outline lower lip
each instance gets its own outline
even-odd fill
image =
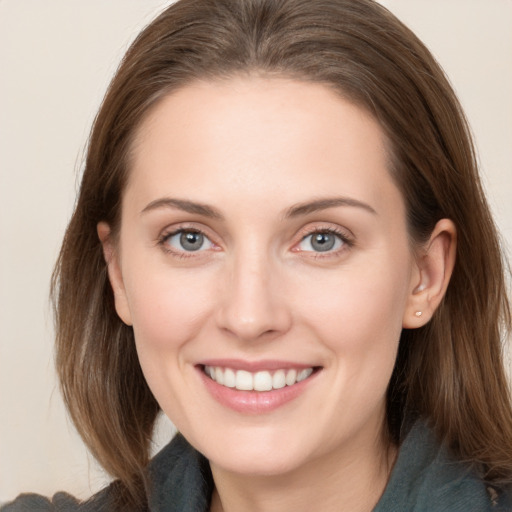
[[[316,371],[306,379],[291,386],[286,386],[280,389],[260,392],[256,391],[242,391],[227,387],[219,384],[204,373],[203,368],[199,366],[198,370],[206,388],[214,398],[222,405],[240,413],[251,414],[261,414],[271,412],[275,410],[296,398],[305,391],[312,380],[320,373]]]

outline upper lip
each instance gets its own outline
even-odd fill
[[[206,359],[208,360],[203,360],[198,363],[199,366],[208,366],[228,368],[235,370],[244,370],[252,373],[259,371],[270,371],[282,369],[299,369],[314,368],[319,365],[280,360],[268,360],[250,361],[238,359]]]

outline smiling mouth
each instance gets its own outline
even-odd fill
[[[309,378],[318,368],[313,367],[298,369],[278,369],[274,371],[263,371],[251,372],[244,370],[237,370],[225,367],[204,365],[203,369],[204,373],[214,381],[222,386],[242,391],[257,391],[261,392],[281,389],[287,386],[292,386]]]

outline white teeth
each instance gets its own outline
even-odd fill
[[[236,386],[236,376],[234,371],[228,368],[226,368],[224,372],[224,379],[223,384],[228,387],[232,388]]]
[[[286,379],[286,385],[290,386],[294,384],[296,382],[297,372],[297,371],[293,369],[287,371],[285,381]]]
[[[220,384],[224,384],[224,373],[220,367],[216,367],[218,368],[215,368],[215,380]]]
[[[274,373],[274,374],[272,378],[272,388],[276,389],[280,389],[286,386],[286,375],[284,370],[279,370]]]
[[[243,370],[236,371],[230,368],[205,366],[204,371],[210,378],[220,384],[230,388],[235,388],[242,391],[269,391],[273,389],[280,389],[286,386],[291,386],[308,378],[314,372],[312,367],[300,370],[292,369],[287,370],[281,369],[274,372],[264,371],[260,371],[253,373]]]
[[[259,391],[270,391],[272,388],[272,377],[268,371],[259,371],[254,376],[254,383],[253,381],[254,390]]]
[[[299,372],[297,376],[297,382],[302,382],[300,381],[304,380],[310,376],[313,370],[311,369],[313,368],[307,368],[309,369],[304,369]]]
[[[236,371],[236,382],[235,387],[239,390],[253,390],[253,378],[251,373],[243,370]],[[219,384],[223,384],[221,382],[217,381]]]

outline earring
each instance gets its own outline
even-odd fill
[[[422,315],[422,311],[416,311],[415,314],[416,317],[421,317]]]

